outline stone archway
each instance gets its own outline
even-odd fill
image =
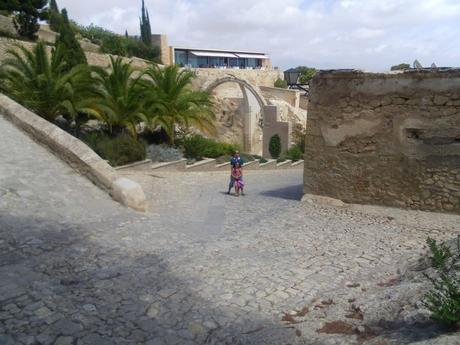
[[[253,95],[260,107],[260,114],[262,119],[265,120],[265,108],[267,107],[267,103],[260,91],[257,87],[252,85],[248,82],[231,75],[229,75],[215,80],[208,84],[205,83],[202,87],[202,89],[210,93],[219,86],[226,83],[235,83],[239,85],[243,98],[243,103],[245,114],[243,117],[243,149],[247,152],[254,153],[253,140],[254,135],[257,128],[253,123],[252,115],[250,109],[248,96],[248,92]]]

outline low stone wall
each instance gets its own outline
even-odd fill
[[[375,74],[356,71],[331,71],[318,73],[312,81],[307,128],[304,181],[304,192],[336,198],[349,203],[363,203],[387,205],[407,208],[460,213],[460,70],[424,70],[393,74]]]
[[[75,169],[88,178],[98,186],[109,192],[114,199],[124,205],[140,211],[145,211],[147,208],[147,203],[141,187],[136,183],[128,179],[118,176],[117,172],[105,161],[101,158],[85,144],[76,138],[49,122],[28,110],[4,95],[0,94],[0,113],[4,115],[17,126],[26,132],[34,139],[47,147],[60,158],[65,161]]]
[[[17,49],[18,45],[25,47],[31,51],[35,45],[34,43],[13,39],[2,37],[0,37],[0,62],[7,57],[7,51],[13,49]],[[88,51],[85,51],[86,59],[87,57],[88,64],[105,68],[108,68],[110,65],[110,55],[97,53]],[[144,68],[148,66],[149,62],[145,60],[138,58],[134,57],[132,58],[122,58],[126,62],[131,62],[132,66],[136,68]],[[46,46],[47,50],[49,54],[51,54],[52,46]]]
[[[275,81],[279,78],[283,78],[283,73],[279,70],[250,70],[228,69],[197,68],[199,69],[193,69],[196,73],[198,78],[194,82],[198,88],[205,84],[211,84],[212,81],[231,76],[232,77],[244,80],[254,86],[264,86],[273,87]]]
[[[298,90],[294,90],[278,88],[265,86],[260,86],[260,90],[261,90],[264,97],[268,99],[272,98],[282,100],[284,101],[293,107],[298,108],[300,101],[300,93]]]
[[[0,15],[0,31],[1,31],[12,34],[12,35],[16,35],[17,33],[16,29],[13,23],[13,20],[9,17],[3,16],[5,15]]]

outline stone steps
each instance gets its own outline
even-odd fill
[[[140,170],[144,171],[148,170],[163,171],[200,172],[225,171],[230,169],[230,164],[229,162],[218,164],[217,163],[216,159],[205,159],[189,165],[186,164],[186,159],[162,163],[153,163],[149,160],[148,160],[115,168],[118,170],[124,170],[128,169],[133,170]],[[293,162],[289,160],[279,163],[274,160],[269,160],[264,163],[260,163],[257,161],[251,161],[244,164],[244,170],[252,170],[299,169],[303,169],[303,160]]]

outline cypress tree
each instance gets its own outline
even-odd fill
[[[62,19],[56,0],[50,0],[49,7],[49,17],[48,22],[52,31],[58,32],[60,29],[59,27],[61,24]]]
[[[141,39],[146,45],[150,46],[152,41],[151,40],[151,36],[152,36],[151,32],[151,28],[148,11],[145,7],[145,5],[144,0],[142,0],[142,8],[140,20],[140,27]]]
[[[75,34],[71,28],[66,9],[63,9],[61,13],[61,23],[59,27],[59,36],[56,43],[57,49],[62,49],[63,59],[66,64],[65,70],[69,70],[76,66],[80,64],[87,64],[86,56],[85,56],[84,52],[75,36]]]

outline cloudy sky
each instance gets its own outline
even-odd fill
[[[145,0],[150,14],[153,33],[163,33],[168,35],[170,45],[190,47],[260,51],[269,53],[275,66],[282,68],[304,65],[320,68],[358,68],[375,71],[387,70],[391,65],[403,62],[411,63],[416,59],[428,67],[433,61],[439,66],[460,66],[460,0]],[[67,8],[71,18],[84,25],[92,23],[123,34],[126,28],[130,34],[139,34],[140,0],[57,0],[59,6]]]

